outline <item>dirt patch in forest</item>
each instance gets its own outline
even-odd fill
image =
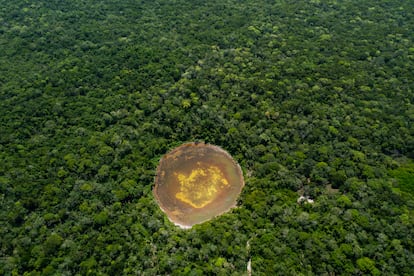
[[[335,188],[333,188],[331,184],[328,184],[326,187],[327,192],[333,194],[338,193],[339,191],[339,189]]]
[[[156,199],[160,207],[167,215],[172,222],[184,228],[188,228],[195,224],[201,223],[221,214],[229,210],[236,205],[236,201],[244,185],[243,175],[240,167],[228,153],[219,147],[210,144],[198,143],[186,143],[174,149],[162,157],[157,170],[153,192]]]

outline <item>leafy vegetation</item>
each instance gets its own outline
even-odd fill
[[[412,69],[414,65],[414,6],[408,1],[333,1],[198,0],[46,1],[0,1],[0,275],[160,275],[243,274],[250,259],[253,275],[343,274],[408,275],[414,271],[414,206],[412,165],[414,157],[414,90]],[[203,141],[221,146],[235,158],[244,170],[246,184],[236,209],[227,214],[184,231],[171,224],[156,204],[151,192],[157,163],[165,152],[186,141]],[[314,204],[296,203],[300,193],[312,198]]]
[[[391,171],[390,175],[395,177],[397,179],[398,183],[397,187],[403,191],[412,194],[410,195],[414,195],[414,163],[406,164],[403,163],[401,166],[396,169]]]

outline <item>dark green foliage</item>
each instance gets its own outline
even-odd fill
[[[253,275],[410,275],[414,270],[414,199],[413,195],[414,121],[413,69],[414,65],[414,7],[410,1],[286,1],[125,0],[121,1],[44,1],[0,1],[0,275],[243,275],[250,259]],[[181,230],[170,223],[156,204],[151,192],[156,167],[161,156],[169,150],[186,141],[203,141],[216,144],[229,151],[240,164],[245,174],[246,184],[237,207],[229,213],[187,230]],[[310,197],[315,203],[297,202],[299,194]]]

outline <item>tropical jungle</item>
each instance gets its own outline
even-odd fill
[[[82,0],[0,0],[0,275],[414,275],[414,6],[412,1],[381,0]],[[234,209],[206,222],[184,229],[175,226],[159,207],[152,192],[157,167],[162,156],[177,146],[190,142],[201,142],[216,145],[228,152],[242,168],[245,184]]]

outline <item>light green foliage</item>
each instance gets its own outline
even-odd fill
[[[184,109],[186,109],[190,107],[191,105],[191,100],[187,99],[183,99],[185,100],[182,100],[181,104]]]
[[[51,254],[55,252],[61,244],[63,240],[63,239],[59,234],[53,233],[46,239],[46,240],[44,244],[44,250],[46,254]]]
[[[375,262],[369,258],[368,257],[364,257],[357,260],[358,269],[359,268],[363,273],[369,273],[372,275],[381,275],[380,271],[375,267]]]
[[[352,205],[352,201],[345,195],[341,195],[337,200],[338,204],[342,207],[351,207]]]
[[[398,180],[398,187],[402,190],[411,194],[414,195],[414,163],[409,163],[411,164],[405,164],[399,168],[391,171],[390,174]]]
[[[102,225],[107,223],[108,219],[108,215],[107,211],[103,211],[99,213],[94,216],[94,222],[99,225]]]

